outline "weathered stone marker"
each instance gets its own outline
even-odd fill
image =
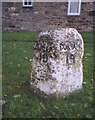
[[[48,95],[66,95],[71,92],[75,90],[78,90],[82,88],[83,78],[82,63],[82,59],[84,51],[83,39],[82,38],[80,34],[73,28],[66,28],[64,29],[60,29],[47,31],[45,32],[41,32],[39,36],[39,39],[35,45],[34,50],[34,54],[32,63],[31,82],[31,87],[40,92],[42,92]]]

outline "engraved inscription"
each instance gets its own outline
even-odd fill
[[[73,51],[77,51],[81,49],[82,49],[81,46],[82,43],[77,39],[76,41],[70,41],[72,42],[68,41],[62,42],[60,44],[60,51],[64,50],[66,54],[66,62],[67,64],[74,63],[75,63],[75,59],[76,57],[75,53],[70,52]],[[55,47],[53,46],[51,46],[53,45],[46,42],[42,41],[39,42],[39,41],[35,43],[34,49],[38,51],[40,51],[39,58],[40,61],[47,62],[49,57],[51,57],[52,55],[52,57],[57,53],[54,51]]]

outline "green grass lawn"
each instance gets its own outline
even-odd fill
[[[3,33],[3,41],[2,45],[3,55],[2,53],[3,60],[2,64],[3,74],[3,82],[2,80],[3,88],[3,118],[48,118],[52,117],[61,118],[92,118],[93,116],[93,110],[94,106],[93,101],[93,34],[91,33],[82,33],[83,39],[84,37],[85,47],[85,52],[84,56],[83,61],[84,82],[82,90],[79,92],[73,93],[67,97],[63,98],[54,99],[48,98],[41,98],[39,97],[30,90],[28,85],[25,83],[30,79],[31,67],[31,61],[33,54],[33,42],[30,42],[37,39],[38,33],[32,32],[34,33]]]

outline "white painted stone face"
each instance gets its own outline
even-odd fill
[[[83,78],[83,73],[82,58],[84,53],[84,49],[83,40],[81,36],[77,31],[76,29],[72,28],[64,28],[66,29],[61,28],[63,29],[52,30],[43,32],[40,33],[38,41],[35,45],[34,54],[32,63],[31,82],[31,86],[32,86],[39,90],[48,95],[52,94],[57,95],[57,94],[66,95],[71,92],[82,88]]]

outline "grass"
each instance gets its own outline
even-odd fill
[[[31,32],[4,32],[3,35],[3,41],[32,41],[38,38],[38,33],[36,32],[32,32],[32,35]]]
[[[58,118],[92,118],[93,116],[93,110],[94,106],[93,101],[93,41],[93,34],[91,33],[82,33],[85,43],[85,52],[83,60],[84,82],[82,90],[79,92],[73,93],[67,97],[65,98],[52,99],[50,98],[41,98],[39,97],[30,90],[26,83],[30,78],[31,68],[31,59],[33,55],[33,42],[29,41],[33,41],[37,38],[38,34],[39,33],[3,33],[3,42],[2,46],[3,54],[2,53],[3,60],[2,64],[3,74],[3,82],[2,80],[3,88],[3,96],[3,118],[49,118],[53,117]]]

